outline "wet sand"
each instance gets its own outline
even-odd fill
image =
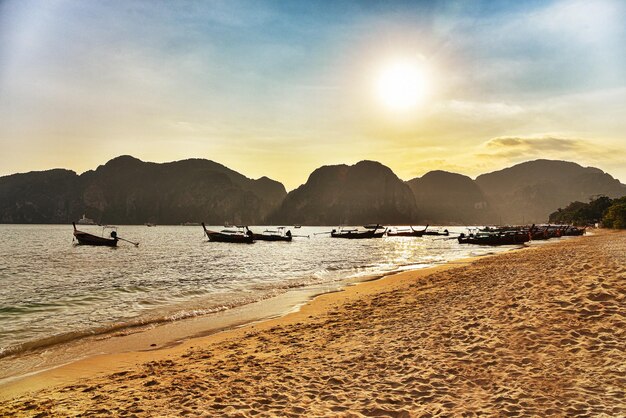
[[[174,416],[186,415],[227,416],[470,416],[480,414],[515,416],[626,416],[626,233],[603,232],[593,235],[422,271],[407,272],[318,297],[295,314],[193,340],[169,349],[92,357],[0,388],[0,415],[32,416],[67,415]]]

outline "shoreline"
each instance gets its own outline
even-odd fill
[[[423,270],[427,271],[441,266],[452,265],[484,257],[529,248],[525,247],[507,248],[500,252],[491,252],[470,257],[455,259],[442,263],[412,263],[398,266],[394,271],[373,273],[365,276],[347,276],[339,280],[290,289],[283,293],[221,311],[175,319],[121,327],[101,333],[91,334],[86,332],[78,337],[37,347],[21,352],[13,353],[0,357],[0,398],[3,398],[3,389],[23,379],[63,367],[78,361],[105,354],[116,354],[140,351],[154,351],[178,345],[188,340],[231,330],[240,327],[288,315],[321,295],[343,291],[347,288],[369,282],[382,280],[391,276]]]
[[[44,368],[29,371],[23,374],[0,378],[0,400],[13,398],[49,386],[45,381],[52,381],[63,384],[97,373],[111,372],[111,367],[94,367],[94,361],[111,358],[112,362],[128,365],[128,359],[136,357],[142,361],[151,354],[160,358],[162,353],[171,350],[177,350],[195,341],[212,341],[217,335],[224,334],[226,339],[229,334],[248,327],[264,326],[268,323],[289,321],[291,316],[296,316],[319,299],[325,296],[342,299],[341,295],[352,295],[351,289],[363,289],[371,287],[379,290],[389,285],[388,281],[403,280],[412,280],[418,277],[424,277],[436,272],[467,265],[476,260],[516,251],[527,250],[534,247],[511,248],[501,253],[490,253],[472,257],[453,260],[440,264],[361,277],[349,277],[338,282],[312,286],[288,292],[249,304],[220,312],[145,326],[132,327],[115,332],[81,338],[77,340],[59,344],[52,349],[64,349],[63,345],[70,345],[70,353],[75,356],[78,351],[88,351],[79,358],[51,364]],[[31,353],[23,353],[23,357],[40,355],[42,350],[38,349]],[[76,371],[86,364],[87,374]],[[9,356],[0,358],[0,364],[5,360],[16,360]],[[102,354],[103,350],[114,350]],[[125,348],[111,348],[121,345]],[[279,307],[271,307],[277,302]]]
[[[352,282],[347,279],[343,281],[305,287],[221,311],[182,318],[129,326],[123,326],[116,330],[90,335],[86,333],[82,336],[55,343],[39,346],[33,349],[0,357],[0,366],[5,366],[4,372],[11,369],[20,369],[18,363],[38,363],[37,359],[41,358],[41,362],[35,370],[28,369],[23,373],[0,376],[0,399],[2,395],[2,387],[24,378],[58,368],[94,356],[105,354],[117,354],[136,351],[154,351],[178,345],[184,341],[226,331],[246,325],[287,315],[313,299],[319,295],[341,291],[343,287],[349,286],[360,281]],[[382,275],[362,281],[377,280]],[[54,355],[60,355],[60,358],[49,358]],[[16,363],[18,367],[10,367]]]
[[[244,255],[246,261],[262,259],[258,253],[275,253],[285,261],[287,266],[272,265],[273,258],[268,256],[265,265],[258,273],[243,275],[218,262],[215,272],[206,272],[202,265],[204,260],[211,260],[212,245],[205,245],[206,239],[197,239],[197,246],[187,249],[191,234],[178,227],[176,234],[162,233],[155,235],[153,228],[144,228],[148,234],[140,238],[155,240],[155,245],[121,251],[110,257],[109,250],[91,249],[69,246],[63,226],[56,226],[52,235],[61,250],[56,251],[63,260],[61,268],[41,266],[43,282],[31,280],[29,275],[36,274],[9,264],[8,274],[2,276],[8,287],[16,278],[9,277],[13,271],[24,285],[24,291],[8,292],[7,308],[17,308],[2,317],[6,326],[0,358],[0,380],[33,371],[20,357],[34,358],[35,369],[47,368],[66,361],[49,361],[50,353],[82,339],[98,343],[108,336],[130,334],[176,322],[194,323],[196,317],[221,317],[215,313],[231,310],[287,292],[321,293],[335,290],[347,282],[361,281],[407,269],[419,268],[484,252],[479,249],[449,249],[447,243],[432,244],[430,239],[418,240],[410,244],[411,251],[406,253],[403,242],[392,240],[389,245],[350,245],[347,251],[334,251],[335,261],[320,264],[318,254],[302,257],[302,264],[289,265],[295,259],[288,253],[310,248],[308,240],[297,240],[289,246],[280,246],[264,243],[247,248]],[[141,271],[142,261],[153,269],[160,254],[168,253],[170,267],[157,269],[144,277]],[[239,250],[215,245],[221,260],[237,257]],[[288,312],[291,306],[286,306],[284,312],[249,314],[245,321],[261,319]],[[325,250],[324,239],[310,241],[314,252],[324,254],[334,252]],[[29,248],[23,257],[25,264],[42,249]],[[184,335],[176,332],[176,339],[192,336],[205,329],[199,326]],[[41,286],[50,286],[51,293],[39,294]],[[78,356],[91,355],[95,351],[88,347]],[[311,298],[307,295],[289,305],[296,305]],[[190,263],[181,263],[179,257],[193,257]],[[10,364],[15,358],[21,363],[14,367]],[[34,227],[26,238],[34,239]],[[83,293],[83,276],[88,281]],[[117,269],[118,262],[129,268]],[[159,340],[155,344],[161,346],[167,341]],[[374,247],[374,253],[362,248]],[[186,264],[192,266],[193,271],[187,271]],[[210,325],[206,328],[225,328]],[[233,323],[243,322],[238,317]],[[35,358],[38,353],[43,353],[41,358]],[[129,275],[130,281],[122,276]],[[140,260],[134,254],[141,254]],[[131,348],[145,348],[140,345]]]
[[[193,339],[165,349],[93,357],[4,386],[0,411],[29,415],[41,412],[57,415],[89,414],[99,415],[131,413],[145,417],[153,414],[242,416],[263,415],[302,415],[401,416],[473,413],[516,415],[619,415],[625,413],[626,315],[626,263],[622,255],[626,247],[626,233],[607,232],[503,253],[425,269],[399,273],[319,296],[289,315]]]

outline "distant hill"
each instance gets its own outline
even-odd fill
[[[146,222],[173,224],[190,221],[220,224],[224,222],[258,224],[283,201],[286,191],[282,184],[264,177],[257,180],[250,179],[220,164],[208,160],[194,159],[161,164],[145,162],[129,156],[121,156],[79,176],[74,172],[63,170],[54,170],[13,175],[0,178],[0,223],[66,223],[79,218],[84,213],[98,222],[138,224]]]
[[[401,180],[387,167],[377,162],[369,161],[362,161],[352,166],[344,165],[323,166],[317,169],[310,175],[306,183],[288,194],[283,203],[269,220],[276,223],[318,225],[337,225],[341,224],[356,225],[379,222],[389,224],[409,223],[417,217],[417,209],[414,196],[409,186]]]
[[[79,177],[75,172],[61,169],[54,169],[45,171],[11,175],[0,177],[0,223],[53,223],[66,222],[73,219],[77,219],[82,214],[83,206],[81,196],[81,186]]]
[[[572,162],[549,160],[536,160],[523,163],[498,171],[478,176],[475,181],[487,198],[491,207],[499,215],[499,219],[493,221],[507,223],[538,222],[547,221],[549,214],[558,208],[563,207],[574,201],[587,202],[592,196],[603,195],[610,197],[618,197],[626,195],[626,186],[608,174],[599,169],[591,167],[584,167]]]
[[[469,177],[459,174],[436,170],[427,173],[420,178],[415,178],[407,182],[414,194],[419,209],[418,216],[420,224],[443,224],[448,225],[453,224],[468,225],[489,223],[498,218],[487,201],[487,197],[474,181]]]
[[[390,224],[481,224],[546,222],[550,214],[574,201],[587,202],[592,196],[603,195],[613,198],[626,196],[626,186],[597,168],[584,167],[572,162],[544,160],[529,161],[503,170],[481,175],[475,180],[463,175],[436,170],[406,182],[398,178],[390,168],[373,161],[362,161],[352,166],[344,165],[323,166],[312,172],[306,183],[288,194],[282,184],[266,177],[250,179],[218,163],[202,159],[192,159],[161,164],[145,162],[129,156],[121,156],[79,176],[73,171],[59,169],[0,177],[0,223],[68,223],[85,215],[101,223],[140,224],[147,222],[162,224],[189,222],[263,224],[261,223],[324,225],[379,223]]]

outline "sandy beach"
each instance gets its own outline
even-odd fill
[[[601,232],[591,235],[421,271],[406,272],[320,296],[294,314],[192,340],[160,350],[93,357],[0,387],[0,416],[196,416],[388,416],[392,417],[497,415],[502,416],[626,416],[626,233]]]

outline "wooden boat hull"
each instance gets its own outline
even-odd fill
[[[584,234],[584,229],[580,229],[571,227],[551,227],[549,226],[542,229],[536,229],[531,232],[531,240],[545,240],[553,238],[559,238],[563,236],[576,236]]]
[[[217,232],[213,232],[207,234],[209,241],[216,242],[241,243],[253,243],[254,241],[253,236],[249,235],[241,235],[225,234]]]
[[[547,232],[543,231],[539,231],[537,232],[532,232],[531,235],[531,239],[534,240],[546,240],[552,238]]]
[[[253,234],[253,239],[259,241],[279,241],[288,242],[292,241],[292,237],[290,236],[275,235],[261,234]]]
[[[239,243],[244,243],[249,244],[254,242],[253,234],[236,234],[219,232],[207,230],[207,229],[203,221],[201,224],[206,235],[211,242],[216,242]]]
[[[423,234],[425,235],[432,236],[449,236],[449,232],[445,231],[444,232],[434,231],[427,231]]]
[[[78,242],[79,245],[104,246],[113,247],[117,246],[118,238],[112,239],[101,237],[80,231],[76,230],[74,232],[74,236]]]
[[[408,231],[406,232],[388,232],[388,236],[393,237],[421,237],[424,235],[424,231]]]
[[[426,234],[428,234],[427,229],[429,225],[428,226],[427,224],[425,228],[421,230],[417,230],[410,226],[410,230],[405,230],[399,231],[397,230],[387,231],[387,235],[389,236],[396,237],[421,237]]]
[[[492,246],[505,245],[518,245],[523,244],[530,241],[530,237],[526,234],[515,234],[517,235],[505,236],[499,236],[479,237],[480,238],[473,237],[458,237],[458,242],[461,244],[465,244],[488,245]]]
[[[577,228],[575,229],[569,229],[565,230],[562,234],[562,236],[581,236],[585,234],[586,232],[586,228],[579,229]]]
[[[367,231],[365,232],[331,232],[331,238],[357,239],[382,238],[386,231],[379,232],[371,231]]]

